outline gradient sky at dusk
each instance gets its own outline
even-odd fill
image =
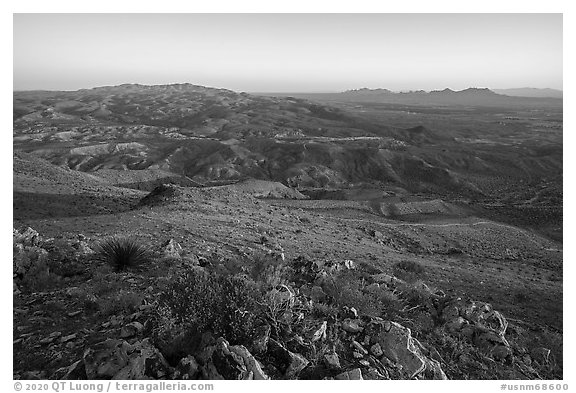
[[[161,84],[183,82],[250,92],[292,92],[335,91],[364,87],[398,90],[482,87],[499,88],[522,87],[546,87],[562,89],[562,14],[14,14],[14,90],[42,89],[68,90],[126,83]]]

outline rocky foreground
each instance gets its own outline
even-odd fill
[[[122,271],[115,270],[100,259],[98,246],[104,239],[90,239],[80,234],[76,239],[46,239],[32,228],[14,229],[14,379],[338,379],[555,379],[563,375],[549,349],[535,345],[530,335],[536,334],[520,323],[511,323],[489,304],[433,289],[417,278],[420,267],[411,263],[399,266],[403,279],[376,270],[360,261],[342,260],[321,263],[302,256],[288,262],[280,250],[248,257],[247,261],[224,260],[214,256],[186,253],[178,243],[169,240],[161,249],[149,250],[146,262]]]

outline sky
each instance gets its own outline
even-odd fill
[[[13,14],[13,90],[71,90],[126,83],[156,84],[188,83],[248,92],[330,92],[364,87],[396,90],[430,90],[448,88],[458,90],[470,87],[506,88],[529,87],[563,89],[562,14]]]

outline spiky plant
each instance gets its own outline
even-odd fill
[[[142,264],[148,261],[150,257],[150,252],[148,248],[131,238],[114,236],[103,240],[95,249],[98,259],[109,264],[117,271],[123,271]]]

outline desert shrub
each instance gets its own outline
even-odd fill
[[[151,254],[147,247],[130,238],[118,237],[113,237],[106,239],[96,246],[95,250],[97,259],[106,263],[113,267],[117,271],[123,271],[131,267],[135,267],[149,261]]]
[[[106,316],[121,313],[131,314],[137,310],[144,300],[144,296],[140,293],[128,290],[120,290],[119,292],[110,297],[100,300],[99,310],[102,315]]]
[[[409,284],[409,282],[399,285],[398,289],[399,293],[399,297],[405,302],[408,308],[422,307],[427,308],[433,308],[432,299],[434,291],[424,283],[421,281],[417,281]]]
[[[14,272],[20,280],[20,284],[23,289],[29,291],[41,291],[53,288],[61,283],[61,277],[53,273],[50,268],[49,259],[49,254],[40,248],[34,247],[29,247],[25,250],[14,254],[13,260]]]
[[[254,257],[251,268],[249,271],[250,277],[256,282],[267,289],[276,287],[276,286],[289,283],[293,274],[293,268],[281,259],[280,259],[268,254],[262,254]]]
[[[210,332],[218,336],[222,336],[232,343],[246,343],[253,334],[259,311],[259,306],[257,302],[262,295],[254,282],[242,277],[221,275],[198,269],[191,269],[174,280],[159,299],[160,317],[166,321],[171,321],[169,325],[199,335],[205,332]]]
[[[414,261],[408,260],[404,260],[399,262],[394,265],[394,274],[399,278],[406,281],[413,282],[418,280],[424,275],[425,271],[424,267],[419,263]]]
[[[312,316],[318,318],[323,318],[327,319],[329,318],[336,317],[338,313],[338,309],[335,306],[322,303],[318,302],[314,302],[313,305],[312,312]]]
[[[362,314],[373,316],[392,315],[396,313],[399,308],[400,303],[397,297],[389,291],[383,288],[376,290],[369,288],[360,273],[353,271],[341,271],[331,276],[322,287],[325,292],[333,301],[333,303],[339,307],[347,306],[356,308]]]
[[[420,274],[424,273],[424,268],[420,263],[410,260],[404,260],[395,264],[395,270],[400,270],[413,273]]]

